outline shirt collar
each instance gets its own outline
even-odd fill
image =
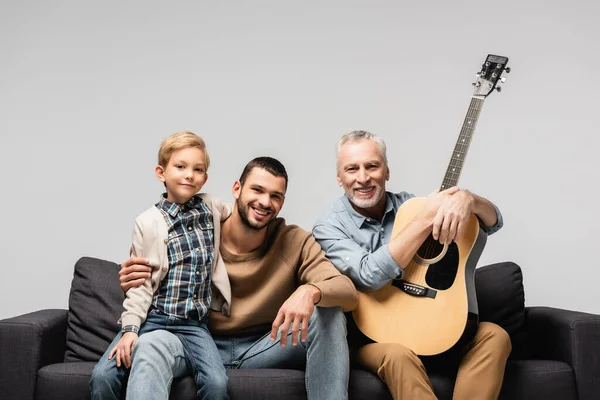
[[[367,219],[368,218],[364,216],[356,211],[353,207],[351,203],[346,194],[342,195],[342,202],[346,208],[351,218],[358,228],[362,226]],[[388,192],[385,192],[386,199],[386,203],[384,215],[384,219],[387,214],[393,210],[393,205]],[[370,221],[373,219],[369,218],[368,219]],[[381,220],[376,222],[382,222]]]
[[[157,205],[172,217],[176,217],[180,212],[184,212],[190,209],[195,208],[201,208],[201,203],[202,201],[200,197],[196,195],[189,200],[183,204],[174,203],[167,200],[167,195],[165,192],[161,197]]]

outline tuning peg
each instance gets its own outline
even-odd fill
[[[501,86],[496,86],[496,88],[495,89],[499,92],[501,92],[502,89]]]
[[[505,77],[501,77],[500,80],[503,84],[504,83],[507,81],[507,78]]]
[[[506,73],[510,73],[511,69],[510,67],[506,67],[505,70]]]

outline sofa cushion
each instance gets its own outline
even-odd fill
[[[524,399],[533,400],[551,399],[572,400],[577,399],[573,369],[568,364],[558,361],[540,360],[508,361],[500,400]],[[229,378],[229,390],[232,400],[241,399],[247,400],[258,399],[306,399],[304,388],[304,372],[296,370],[274,369],[236,369],[227,371]],[[89,381],[95,362],[76,362],[48,365],[39,370],[36,388],[36,400],[89,399]],[[392,399],[386,387],[377,376],[359,369],[351,369],[349,388],[349,400],[370,399]],[[195,394],[195,384],[190,375],[173,381],[170,399],[174,400],[193,399]],[[440,400],[451,399],[453,384],[452,375],[431,373],[430,378],[436,394]]]
[[[305,383],[305,371],[290,369],[227,369],[229,380],[228,391],[232,400],[240,399],[247,400],[279,399],[292,400],[306,400]],[[350,370],[349,389],[349,400],[375,399],[384,400],[393,400],[386,386],[376,375],[361,369],[354,369]],[[195,385],[192,377],[188,376],[181,379],[174,380],[170,396],[171,400],[188,399],[194,399]]]
[[[511,337],[513,345],[513,352],[517,354],[525,342],[525,304],[522,274],[520,267],[512,262],[503,262],[489,265],[476,269],[475,282],[480,321],[487,321],[495,323],[504,328]]]
[[[505,372],[504,380],[499,400],[511,400],[516,399],[539,400],[555,399],[566,400],[577,400],[577,390],[575,384],[575,376],[572,367],[563,362],[548,360],[509,360]]]
[[[229,393],[232,400],[254,400],[271,399],[302,400],[306,399],[304,371],[288,369],[228,369],[227,373],[229,378]],[[90,398],[89,382],[95,362],[73,362],[48,365],[39,370],[36,388],[36,400],[56,400],[69,399],[84,400]],[[376,376],[363,370],[352,369],[350,374],[349,395],[349,400],[358,400],[370,398],[385,400],[392,399],[384,383]],[[196,390],[194,381],[190,375],[183,378],[174,380],[171,388],[170,399],[175,400],[195,399]]]
[[[67,320],[66,350],[64,360],[68,362],[77,361],[97,361],[111,343],[119,329],[117,322],[122,311],[123,294],[120,289],[118,276],[119,266],[115,263],[88,257],[84,257],[76,262],[69,299],[69,308]]]
[[[67,363],[51,364],[42,368],[38,371],[35,400],[90,399],[90,388],[89,383],[92,370],[96,363],[94,362],[71,362]]]

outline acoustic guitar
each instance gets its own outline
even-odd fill
[[[430,234],[405,268],[401,279],[392,281],[379,290],[371,292],[359,292],[359,306],[353,313],[354,320],[360,331],[375,342],[386,343],[400,343],[422,356],[436,355],[463,347],[474,336],[478,323],[478,308],[476,298],[474,280],[475,267],[485,245],[487,236],[480,227],[478,218],[472,213],[461,235],[449,245],[442,245]],[[500,91],[499,82],[504,82],[503,72],[511,72],[506,66],[508,58],[495,55],[488,55],[474,84],[474,92],[440,190],[444,190],[457,184],[468,148],[485,99],[495,90]],[[398,235],[421,211],[425,205],[426,198],[413,198],[402,204],[397,213],[391,238]]]

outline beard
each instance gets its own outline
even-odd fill
[[[356,196],[354,190],[352,189],[346,194],[351,203],[360,208],[367,209],[375,206],[380,201],[384,194],[383,189],[379,185],[375,185],[375,194],[370,198],[361,198]]]
[[[244,203],[241,196],[236,200],[239,216],[240,214],[240,219],[242,223],[247,229],[255,231],[259,231],[275,220],[276,215],[272,214],[271,218],[262,222],[254,222],[250,221],[249,216],[249,206]]]

